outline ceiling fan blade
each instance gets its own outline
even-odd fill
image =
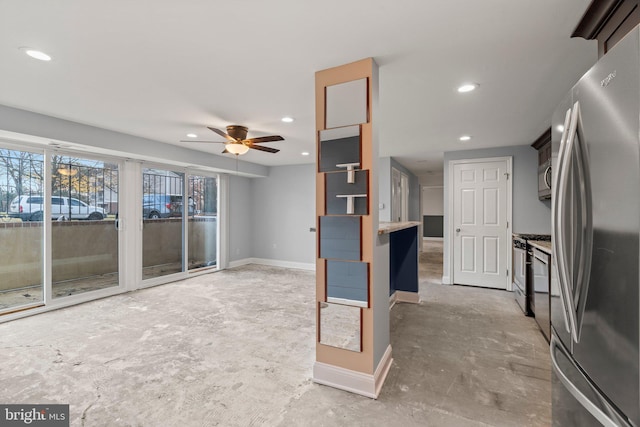
[[[258,146],[260,145],[246,144],[250,147],[249,148],[261,151],[263,151],[271,153],[276,153],[280,151],[279,149],[276,149],[268,147]]]
[[[211,127],[206,127],[210,130],[214,132],[223,137],[229,141],[233,142],[237,142],[237,140],[221,130]]]
[[[244,141],[252,144],[269,142],[278,141],[282,141],[285,139],[284,138],[278,135],[271,135],[273,136],[258,137],[244,140]]]
[[[220,143],[225,144],[228,142],[224,141],[216,141],[198,140],[180,140],[180,142],[187,142],[206,143]]]

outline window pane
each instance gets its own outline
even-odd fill
[[[188,187],[189,196],[188,203],[189,258],[188,269],[192,270],[200,268],[217,266],[217,201],[217,178],[202,176],[190,176]]]
[[[32,195],[42,194],[43,186],[43,155],[12,150],[0,149],[0,303],[0,311],[7,311],[24,305],[41,303],[43,299],[43,252],[42,197]]]

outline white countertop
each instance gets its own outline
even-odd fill
[[[549,254],[551,254],[552,250],[552,245],[550,241],[549,241],[528,240],[527,243],[536,248],[540,250]]]
[[[386,234],[412,227],[421,225],[419,221],[408,221],[406,222],[379,222],[378,234]]]

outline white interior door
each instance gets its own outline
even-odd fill
[[[507,239],[508,217],[508,172],[509,162],[506,158],[500,160],[464,162],[455,163],[453,167],[453,189],[454,193],[453,210],[453,282],[457,284],[507,289],[508,285],[508,249],[511,240]]]

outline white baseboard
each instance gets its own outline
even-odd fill
[[[393,360],[391,356],[391,346],[389,345],[384,354],[373,375],[363,373],[316,361],[313,368],[313,381],[319,384],[329,386],[371,398],[377,399],[383,384],[389,371]]]
[[[403,291],[397,290],[394,294],[397,302],[408,303],[412,303],[416,304],[420,303],[420,297],[418,293],[417,292],[413,292]]]
[[[442,284],[446,285],[450,285],[452,284],[451,280],[449,276],[442,276]]]
[[[295,262],[280,260],[266,259],[260,258],[247,258],[239,260],[229,262],[229,268],[232,268],[250,264],[255,264],[287,268],[307,270],[311,271],[315,271],[316,267],[315,263],[305,263]]]
[[[423,241],[439,241],[441,242],[445,239],[442,237],[423,237]]]
[[[231,261],[230,261],[228,266],[229,268],[233,268],[241,266],[246,265],[253,263],[252,260],[252,258],[247,258],[239,260]]]

